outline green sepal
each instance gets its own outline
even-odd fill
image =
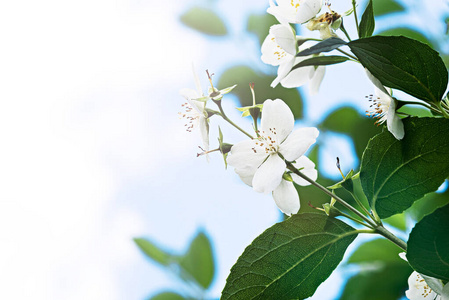
[[[359,173],[358,173],[354,175],[354,172],[351,168],[351,171],[347,174],[343,180],[333,185],[328,187],[328,189],[334,190],[336,189],[343,188],[348,191],[352,193],[354,192],[353,179],[357,179],[359,177]]]
[[[342,215],[340,211],[331,204],[327,203],[326,203],[322,205],[327,216],[331,217],[335,217],[340,216]]]
[[[254,117],[251,112],[251,110],[254,110],[254,114],[257,110],[257,115],[256,120],[258,116],[263,107],[263,104],[257,104],[253,106],[237,107],[236,108],[236,109],[242,112],[242,117],[250,116],[250,115]]]
[[[213,116],[213,115],[220,114],[220,112],[207,108],[205,108],[205,110],[207,114],[207,118],[209,118]]]
[[[223,156],[224,161],[225,165],[225,168],[227,168],[227,156],[229,152],[230,152],[233,145],[232,144],[224,143],[223,140],[223,136],[220,126],[219,129],[219,135],[218,139],[219,143],[219,149]]]

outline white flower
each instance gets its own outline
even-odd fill
[[[408,279],[409,290],[405,292],[407,298],[411,300],[423,300],[432,299],[439,300],[442,298],[436,292],[431,289],[423,277],[418,272],[414,271]]]
[[[231,148],[231,154],[228,158],[228,164],[234,167],[236,172],[245,183],[253,187],[256,192],[270,193],[276,190],[282,182],[281,188],[274,193],[277,204],[285,213],[293,213],[290,205],[283,206],[282,204],[278,204],[285,195],[290,195],[292,190],[288,183],[282,183],[283,176],[286,170],[286,164],[284,160],[290,161],[294,161],[300,158],[315,141],[319,133],[317,129],[313,127],[309,128],[303,128],[296,130],[292,133],[294,125],[294,117],[289,107],[281,99],[271,100],[269,99],[264,102],[263,107],[259,137],[255,139],[243,141],[236,144]],[[287,203],[291,200],[288,196]],[[309,168],[306,163],[307,170]]]
[[[369,78],[375,86],[375,95],[370,95],[369,100],[373,102],[370,106],[371,110],[367,111],[367,115],[373,117],[378,118],[377,124],[383,124],[385,121],[387,124],[387,129],[393,134],[396,139],[400,140],[405,136],[404,127],[402,121],[396,113],[396,103],[390,94],[381,83],[378,79],[373,76],[368,70],[367,74]]]
[[[298,212],[300,208],[300,201],[299,196],[292,182],[302,186],[310,185],[310,183],[297,175],[293,173],[289,174],[292,178],[293,182],[288,180],[282,179],[278,187],[274,190],[272,194],[275,202],[279,209],[284,213],[289,216]],[[305,156],[300,156],[293,165],[304,174],[313,180],[317,180],[317,171],[313,162]]]
[[[271,14],[277,18],[280,23],[286,22],[291,23],[296,23],[300,24],[305,22],[311,19],[316,16],[321,9],[322,5],[322,0],[276,0],[277,6],[273,0],[270,0],[270,6],[266,11]]]
[[[200,82],[198,77],[192,65],[195,84],[197,90],[190,89],[186,88],[181,90],[180,94],[188,101],[182,105],[185,111],[178,114],[182,117],[186,119],[187,123],[185,125],[187,131],[191,132],[195,128],[199,126],[203,143],[204,151],[209,151],[209,130],[208,115],[205,109],[206,107],[206,101],[198,101],[194,99],[204,98],[205,97],[202,91]]]
[[[289,88],[295,88],[303,85],[310,81],[309,87],[311,94],[315,94],[317,92],[325,73],[325,66],[320,66],[316,68],[313,66],[300,67],[292,71],[293,66],[304,60],[313,57],[311,56],[306,56],[296,57],[297,51],[307,48],[305,44],[298,48],[297,45],[297,38],[293,30],[290,25],[282,24],[272,25],[268,35],[264,41],[261,48],[262,54],[261,58],[264,63],[279,67],[277,76],[270,86],[276,87],[280,82],[282,86]]]

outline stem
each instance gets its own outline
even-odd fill
[[[378,227],[379,226],[356,209],[342,199],[321,185],[300,172],[293,166],[291,162],[286,161],[287,165],[287,168],[293,172],[295,174],[301,177],[310,183],[318,188],[325,193],[339,202],[345,207],[349,209],[351,211],[374,228]]]
[[[441,102],[438,103],[438,108],[439,108],[443,115],[446,119],[449,119],[449,115],[447,111],[442,107]]]
[[[394,243],[398,246],[403,250],[406,251],[407,249],[407,244],[402,240],[397,237],[392,233],[382,226],[379,226],[375,228],[376,232],[380,234]]]
[[[359,34],[359,27],[357,15],[356,10],[356,0],[352,0],[353,10],[354,16],[355,18],[355,22],[357,30],[357,34]]]
[[[228,118],[224,112],[224,111],[221,105],[221,101],[214,101],[217,105],[220,111],[220,116],[226,121],[240,131],[250,138],[253,139],[253,137],[248,133],[233,122]]]
[[[342,53],[355,60],[358,62],[358,58],[338,48],[336,50]]]
[[[370,232],[375,232],[374,226],[373,228],[372,226],[365,223],[343,212],[339,211],[340,215],[345,217],[353,221],[366,227],[371,228]]]
[[[352,192],[348,192],[352,195],[353,198],[356,202],[368,216],[369,216],[376,222],[378,221],[366,208],[362,203],[358,197]]]
[[[325,193],[331,197],[337,200],[341,204],[350,210],[363,220],[367,222],[375,231],[377,233],[383,236],[391,241],[405,251],[406,251],[407,247],[406,243],[402,240],[397,237],[392,233],[385,228],[380,224],[375,223],[349,204],[339,197],[321,185],[300,172],[293,166],[291,162],[286,161],[287,167],[290,170],[295,174],[299,176],[318,188]],[[373,209],[373,212],[378,219],[377,214]],[[373,233],[371,230],[369,233]],[[364,225],[367,226],[367,224]]]

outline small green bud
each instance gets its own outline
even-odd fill
[[[225,143],[221,143],[219,147],[220,151],[222,154],[226,154],[226,153],[230,152],[233,145],[231,144]]]
[[[257,106],[253,106],[255,107],[250,107],[249,110],[250,115],[252,116],[254,120],[257,120],[260,114],[261,108]]]
[[[285,172],[283,175],[283,179],[287,181],[293,182],[293,179],[290,173]]]

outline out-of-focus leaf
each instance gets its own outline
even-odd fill
[[[407,105],[408,106],[404,106],[397,110],[399,112],[405,113],[411,115],[411,116],[424,117],[433,117],[431,111],[421,106],[416,105],[411,106]]]
[[[351,50],[365,68],[384,85],[388,87],[398,89],[407,93],[417,98],[430,103],[436,103],[440,101],[444,94],[448,83],[448,73],[445,65],[438,53],[427,45],[413,39],[401,36],[374,36],[372,37],[352,41],[347,44]]]
[[[405,10],[405,8],[395,0],[375,0],[374,3],[374,14],[375,16],[379,16],[396,12],[400,12]]]
[[[260,15],[256,15],[254,14],[249,16],[247,23],[247,31],[253,33],[258,37],[261,46],[269,32],[269,30],[272,25],[277,24],[277,20],[276,19],[273,15],[265,13],[265,14]]]
[[[308,205],[309,203],[315,207],[321,208],[323,204],[330,202],[330,197],[319,190],[313,186],[299,186],[295,185],[299,195],[300,199],[300,213],[311,212],[316,212],[316,210]],[[332,184],[335,182],[321,176],[317,181],[322,185],[327,186]]]
[[[407,265],[409,264],[400,258],[398,254],[404,251],[399,248],[399,247],[388,240],[383,238],[373,240],[369,241],[359,246],[347,260],[347,264],[364,264],[379,263],[388,264],[393,263]]]
[[[445,281],[449,281],[449,240],[448,236],[449,230],[449,204],[438,209],[431,214],[425,217],[418,223],[415,226],[410,234],[407,244],[407,259],[411,266],[418,272],[425,275],[441,279]]]
[[[347,42],[339,38],[333,37],[331,37],[316,44],[299,52],[296,56],[306,56],[319,53],[332,51],[333,50],[337,48],[347,44]]]
[[[449,121],[445,119],[412,117],[403,120],[404,128],[406,133],[404,139],[397,141],[390,132],[385,131],[371,139],[362,157],[360,176],[364,192],[370,203],[371,207],[375,207],[380,217],[385,218],[402,212],[426,194],[435,191],[442,184],[449,174],[449,162],[447,158],[449,154]]]
[[[340,300],[396,300],[405,294],[404,293],[408,286],[407,280],[412,271],[412,269],[406,264],[402,265],[396,264],[391,265],[387,265],[383,268],[371,271],[363,271],[350,278],[347,282]]]
[[[155,244],[148,240],[143,238],[135,238],[134,241],[144,254],[151,259],[156,262],[165,266],[167,266],[171,264],[172,263],[177,262],[178,258],[178,256],[176,256],[172,255],[156,246]]]
[[[150,298],[149,300],[184,300],[188,298],[185,298],[179,294],[174,292],[162,292]]]
[[[215,270],[213,254],[210,242],[208,238],[203,232],[199,232],[195,238],[193,239],[187,252],[180,260],[180,266],[189,274],[205,289],[209,287],[213,279]]]
[[[329,114],[319,126],[319,129],[324,130],[328,130],[340,133],[348,134],[353,140],[357,156],[361,157],[366,146],[370,138],[381,132],[382,126],[374,126],[374,120],[358,113],[353,107],[343,107],[335,110]]]
[[[397,214],[387,218],[383,220],[383,222],[388,224],[399,229],[403,231],[405,231],[407,227],[406,226],[406,219],[407,217],[405,213],[400,213],[402,214]]]
[[[359,31],[359,38],[363,38],[372,36],[375,27],[375,23],[373,9],[373,1],[369,0],[368,4],[363,14],[360,22]]]
[[[410,28],[404,27],[396,27],[398,28],[393,28],[382,31],[378,33],[378,35],[389,36],[404,36],[413,39],[417,40],[430,46],[430,47],[434,47],[431,41],[425,36],[421,33],[417,31]]]
[[[411,208],[406,211],[414,220],[419,221],[425,216],[431,213],[436,209],[443,206],[449,204],[449,189],[447,189],[442,193],[430,193],[421,199],[415,202]]]
[[[255,300],[272,299],[280,300],[289,299],[304,299],[312,295],[316,289],[332,272],[340,262],[347,248],[357,236],[357,231],[338,219],[330,218],[323,214],[296,214],[284,221],[276,224],[257,237],[245,250],[232,269],[222,293],[222,299],[251,299]]]
[[[302,61],[294,66],[293,66],[292,70],[293,70],[297,68],[308,66],[322,66],[336,64],[344,62],[350,59],[348,57],[340,56],[316,56]]]
[[[231,93],[235,94],[239,99],[240,103],[240,106],[252,106],[252,97],[250,89],[246,83],[255,82],[256,103],[262,104],[266,99],[275,99],[280,98],[289,106],[292,111],[295,118],[296,119],[302,118],[303,112],[303,104],[301,95],[297,89],[286,89],[279,85],[275,88],[271,88],[270,85],[275,78],[274,76],[270,76],[255,72],[254,70],[247,66],[235,66],[225,71],[219,79],[218,86],[229,86],[239,82],[239,84]]]
[[[227,34],[227,29],[225,24],[221,17],[213,11],[207,8],[199,7],[196,6],[189,9],[188,11],[181,15],[180,19],[183,24],[202,33],[215,36],[222,36]]]

